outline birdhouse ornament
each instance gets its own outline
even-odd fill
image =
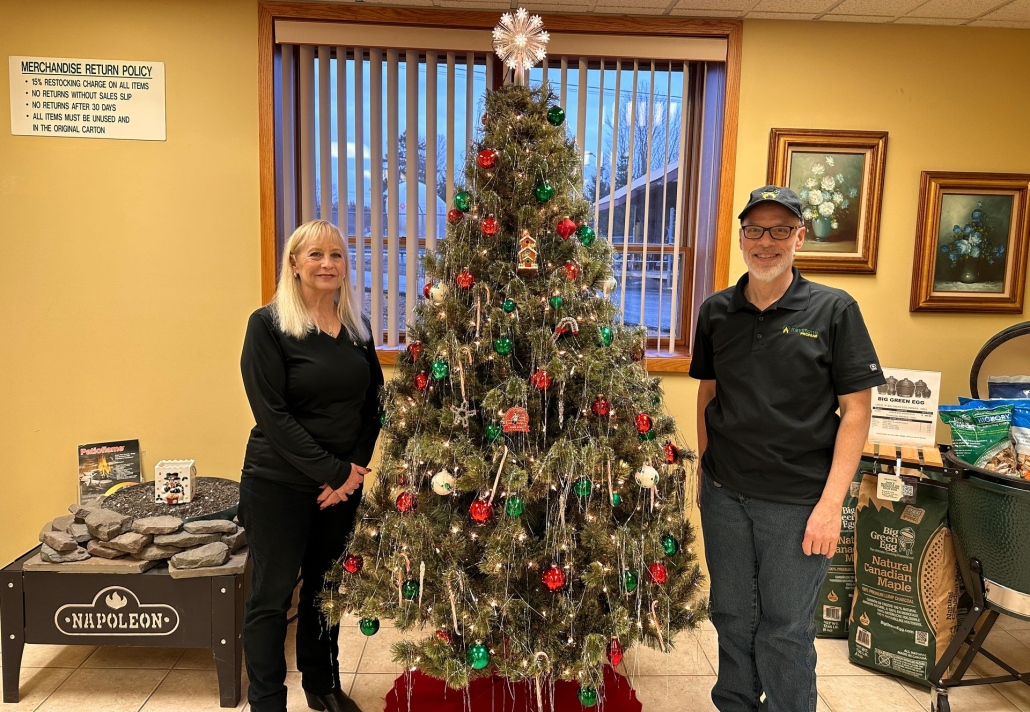
[[[523,229],[521,235],[518,257],[518,265],[517,270],[519,274],[530,275],[536,274],[539,270],[538,261],[537,242],[527,229]]]

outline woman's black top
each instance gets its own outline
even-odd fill
[[[363,467],[369,464],[380,429],[379,394],[385,380],[372,341],[362,344],[352,339],[344,327],[335,339],[324,332],[313,332],[300,339],[283,334],[275,325],[272,307],[265,306],[250,316],[241,359],[241,368],[245,388],[256,422],[249,439],[241,475],[274,480],[296,488],[318,491],[325,482],[335,489],[343,485],[350,473],[351,462]]]

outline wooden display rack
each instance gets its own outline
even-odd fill
[[[938,446],[927,446],[920,448],[908,446],[899,446],[883,443],[872,443],[867,441],[863,449],[862,460],[864,461],[889,465],[895,465],[900,455],[902,468],[916,470],[927,470],[937,472],[943,472],[945,468]]]

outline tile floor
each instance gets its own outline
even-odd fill
[[[208,650],[199,650],[27,645],[21,675],[21,703],[0,706],[0,710],[37,710],[41,712],[211,712],[220,711],[214,662]],[[676,650],[667,657],[649,649],[628,652],[621,671],[631,677],[645,712],[714,711],[709,696],[718,662],[716,633],[707,625],[701,630],[678,637]],[[819,712],[929,712],[929,695],[926,689],[849,664],[845,640],[818,640]],[[372,638],[363,637],[352,618],[341,632],[341,667],[344,687],[366,712],[378,712],[400,669],[391,660],[390,645],[404,635],[387,624]],[[949,695],[954,712],[1030,712],[1030,687],[1017,683],[956,689]],[[1003,617],[989,638],[989,649],[1021,670],[1030,669],[1030,623]],[[289,665],[290,712],[307,710],[293,656],[293,625],[286,645]],[[991,662],[976,662],[971,671],[974,675],[1001,674]],[[237,710],[246,710],[245,694]]]

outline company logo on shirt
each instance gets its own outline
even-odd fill
[[[795,334],[801,336],[816,339],[819,335],[818,331],[797,327],[784,326],[782,333],[785,334]]]

